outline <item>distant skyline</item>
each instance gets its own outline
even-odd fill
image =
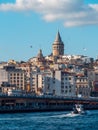
[[[29,58],[37,56],[39,49],[42,49],[43,55],[46,56],[52,53],[52,45],[55,39],[58,30],[59,30],[63,43],[64,41],[65,49],[65,54],[80,55],[84,55],[95,58],[96,59],[98,55],[98,0],[0,0],[0,61],[7,61],[11,59],[13,59],[17,61],[21,61],[22,60],[27,61]]]

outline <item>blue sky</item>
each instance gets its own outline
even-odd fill
[[[40,48],[42,49],[44,56],[49,55],[52,51],[52,43],[54,42],[56,34],[58,30],[59,29],[62,39],[65,45],[65,54],[86,55],[90,57],[97,58],[98,54],[98,0],[35,0],[4,0],[0,0],[0,61],[8,61],[9,59],[13,59],[19,61],[23,60],[26,61],[30,58],[36,56]],[[32,45],[32,48],[29,47]]]

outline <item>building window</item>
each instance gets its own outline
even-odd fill
[[[69,91],[65,90],[65,94]]]
[[[61,79],[62,80],[64,80],[63,76]]]
[[[61,88],[64,88],[64,86],[61,86]]]
[[[64,90],[61,89],[61,93],[64,93]]]
[[[19,82],[19,80],[16,81]]]
[[[62,85],[64,85],[64,82],[61,82]]]
[[[17,76],[19,76],[19,73],[17,73]]]
[[[69,86],[65,86],[66,90],[68,87]]]
[[[64,79],[67,80],[67,77]]]

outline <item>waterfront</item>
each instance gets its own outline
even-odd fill
[[[39,113],[41,112],[29,113],[24,113],[6,114],[0,114],[0,130],[98,130],[98,124],[97,126],[98,120],[98,110],[94,111],[88,111],[90,112],[86,115],[84,115],[73,117],[71,117],[67,114],[70,112],[66,111],[68,112],[45,112]]]

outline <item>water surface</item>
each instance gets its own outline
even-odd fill
[[[98,111],[89,111],[87,115],[71,116],[70,116],[69,112],[45,112],[25,113],[7,114],[0,114],[0,130],[98,130]]]

